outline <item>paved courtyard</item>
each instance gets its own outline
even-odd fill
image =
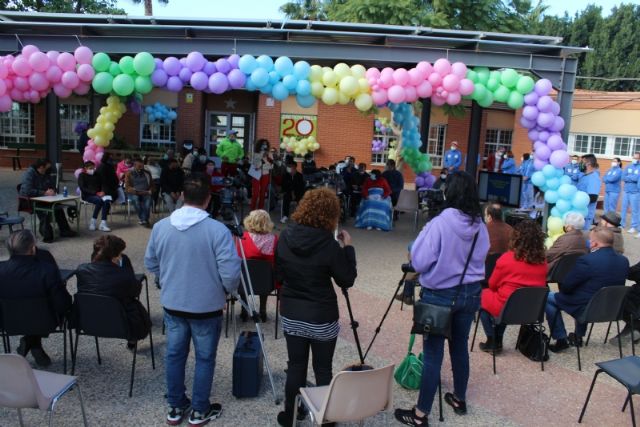
[[[505,338],[505,350],[497,359],[498,374],[493,376],[490,355],[475,350],[471,355],[471,375],[467,399],[469,411],[465,417],[458,416],[445,404],[443,423],[434,416],[429,417],[431,425],[524,426],[563,426],[575,424],[595,370],[594,362],[618,358],[618,347],[603,343],[606,325],[595,325],[591,343],[582,351],[583,371],[578,371],[575,350],[571,349],[561,354],[551,354],[542,373],[539,364],[530,361],[514,349],[518,328],[508,328]],[[162,310],[159,304],[159,291],[151,284],[149,288],[157,369],[152,370],[149,340],[140,344],[132,399],[127,395],[131,360],[124,341],[101,339],[102,365],[98,365],[92,338],[84,336],[80,342],[76,372],[83,391],[90,425],[101,426],[135,425],[142,426],[164,425],[166,407],[164,399],[164,362],[165,338],[162,334]],[[358,260],[358,279],[350,294],[363,346],[368,344],[401,276],[400,265],[405,262],[407,245],[415,236],[411,219],[403,215],[394,231],[387,233],[354,229],[350,224],[345,227],[352,234]],[[281,406],[276,406],[265,372],[260,396],[252,399],[235,399],[231,393],[231,376],[234,344],[231,328],[228,337],[220,340],[212,400],[223,404],[223,415],[210,426],[273,426]],[[400,311],[400,304],[395,302],[367,359],[368,363],[376,367],[400,362],[405,355],[411,319],[411,308]],[[593,395],[583,424],[594,426],[630,425],[629,414],[619,412],[626,395],[624,388],[602,375]],[[100,232],[88,232],[82,215],[80,237],[40,245],[53,253],[61,268],[75,268],[78,264],[89,261],[92,241]],[[134,217],[130,224],[119,210],[110,222],[113,232],[127,242],[127,252],[137,272],[144,273],[143,256],[150,230],[138,226]],[[269,319],[264,328],[266,345],[278,395],[283,395],[287,356],[284,338],[274,339],[274,298],[270,298],[268,309]],[[334,373],[357,361],[358,357],[343,298],[339,295],[341,306],[341,331],[334,361]],[[20,179],[20,172],[0,168],[0,211],[16,212],[16,185]],[[78,426],[82,420],[76,396],[73,391],[59,401],[53,423],[58,426]],[[44,341],[45,348],[54,361],[49,370],[62,373],[62,342],[58,335]],[[417,400],[417,392],[405,390],[394,385],[394,407],[410,407]],[[625,233],[626,252],[632,264],[639,261],[640,240]],[[19,425],[16,412],[0,408],[0,427]],[[34,410],[25,411],[26,426],[45,425],[44,414]],[[453,389],[448,355],[445,355],[442,380],[444,392]],[[0,260],[8,257],[4,243],[9,231],[4,227],[0,232]],[[384,417],[379,416],[366,421],[366,425],[385,425]],[[238,322],[238,330],[252,329],[252,324]],[[626,356],[632,353],[628,341],[622,350]],[[71,293],[76,292],[73,278],[68,285]],[[13,337],[12,345],[15,352],[19,338]],[[188,365],[189,375],[193,369],[192,355]],[[421,341],[417,340],[415,352],[420,352]],[[437,414],[437,399],[432,411]],[[389,416],[390,425],[398,424]],[[313,382],[313,375],[310,369],[309,380]],[[566,321],[570,330],[573,322]]]

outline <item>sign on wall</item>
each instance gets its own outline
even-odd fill
[[[286,137],[305,138],[311,136],[316,137],[317,127],[317,116],[313,115],[285,114],[281,114],[281,119],[280,136],[281,140]]]

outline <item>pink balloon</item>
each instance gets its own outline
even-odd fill
[[[54,65],[53,64],[46,72],[46,76],[48,80],[52,83],[59,83],[62,77],[62,71],[58,66]]]
[[[93,56],[93,53],[91,49],[85,46],[79,46],[74,52],[74,57],[77,63],[80,64],[87,64],[87,65],[91,64]]]
[[[409,85],[404,88],[405,92],[405,98],[406,102],[414,102],[418,100],[418,96],[416,88],[413,86]]]
[[[104,152],[97,152],[95,155],[95,163],[98,164],[101,162],[104,155]]]
[[[539,159],[544,161],[548,160],[551,154],[551,150],[549,148],[546,144],[540,144],[535,151],[535,157]]]
[[[37,72],[45,72],[49,68],[50,64],[49,59],[45,53],[41,52],[35,52],[29,57],[28,61],[33,70]]]
[[[0,96],[3,96],[7,91],[7,87],[5,83],[5,81],[0,79]]]
[[[458,76],[454,74],[447,74],[443,79],[442,83],[442,87],[446,90],[450,92],[453,92],[459,89],[460,80]]]
[[[367,69],[365,73],[365,77],[368,79],[375,78],[373,79],[378,79],[380,76],[381,75],[380,70],[374,67]]]
[[[409,83],[410,77],[410,76],[407,70],[403,68],[398,68],[400,69],[396,69],[393,73],[393,79],[395,83],[396,84],[400,86],[405,86]]]
[[[12,106],[12,102],[11,97],[5,94],[5,95],[0,96],[0,112],[6,112],[11,110]]]
[[[442,82],[442,78],[440,74],[438,73],[431,73],[428,78],[428,80],[434,88],[435,87],[440,86]]]
[[[69,89],[73,89],[77,87],[80,82],[80,80],[78,76],[75,72],[71,71],[67,71],[63,73],[61,81],[63,85]]]
[[[388,98],[390,102],[397,103],[401,103],[405,101],[406,95],[406,94],[403,87],[398,85],[392,85],[388,90]]]
[[[24,77],[16,77],[14,80],[14,87],[19,90],[21,91],[25,91],[29,89],[29,86],[28,79]]]
[[[24,98],[23,92],[16,88],[13,88],[10,92],[11,99],[18,102],[19,102],[25,99]]]
[[[424,78],[428,78],[429,75],[433,72],[433,68],[431,64],[429,62],[425,61],[421,61],[416,65],[416,69],[418,69],[424,77]]]
[[[431,97],[432,93],[432,86],[430,82],[426,80],[424,81],[418,85],[417,89],[417,93],[420,98],[427,98]]]
[[[559,150],[562,148],[563,142],[561,137],[557,135],[551,135],[547,141],[547,143],[548,147],[553,151]]]
[[[447,104],[452,105],[458,105],[461,101],[462,100],[461,96],[459,92],[452,92],[448,94],[447,99]]]
[[[49,59],[51,63],[56,63],[58,58],[60,54],[58,51],[48,51],[46,54]]]
[[[451,73],[457,76],[461,79],[465,78],[467,73],[467,67],[464,63],[460,62],[457,62],[451,65]]]
[[[78,179],[80,175],[83,171],[83,168],[79,168],[75,170],[74,173],[75,178]],[[84,161],[84,158],[83,159]]]
[[[0,64],[0,79],[6,79],[9,73],[9,70],[7,66],[1,63]]]
[[[432,94],[431,100],[432,104],[436,106],[442,106],[446,103],[446,99],[434,94],[433,96]]]
[[[418,86],[425,78],[425,76],[416,68],[412,68],[408,71],[409,77],[409,83],[413,86]]]
[[[104,151],[104,147],[102,146],[94,146],[97,147],[93,150],[95,150],[97,154],[96,155],[100,153],[103,153]]]
[[[76,61],[73,55],[67,52],[63,52],[58,56],[57,61],[57,65],[64,71],[71,71],[75,70],[76,65]]]
[[[449,61],[448,60],[444,58],[440,58],[434,63],[433,68],[434,70],[442,76],[444,76],[450,73],[451,71],[451,65]]]
[[[7,79],[3,81],[5,82],[7,89],[7,91],[11,91],[9,90],[13,89],[14,85],[13,79],[7,78]]]
[[[49,82],[44,73],[36,72],[29,76],[29,85],[34,89],[38,91],[43,91],[49,88]],[[42,52],[38,52],[32,56],[32,58],[38,53]]]
[[[394,83],[393,74],[393,69],[389,68],[384,68],[381,73],[379,80],[379,84],[382,88],[387,89],[391,87]]]
[[[75,87],[74,92],[78,95],[83,95],[88,94],[91,88],[91,84],[88,82],[80,82],[76,88]]]
[[[380,106],[385,105],[388,101],[387,92],[383,90],[377,90],[379,91],[374,91],[372,94],[373,101],[376,106]]]
[[[65,87],[62,83],[56,83],[53,87],[54,92],[58,97],[62,98],[66,98],[70,96],[72,92],[69,88]]]
[[[15,74],[23,77],[27,76],[32,72],[32,68],[27,59],[23,57],[18,57],[13,61],[12,65],[12,69]]]
[[[25,45],[22,49],[22,55],[27,59],[34,53],[39,51],[38,47],[37,47],[33,45]]]
[[[557,168],[561,169],[568,164],[570,160],[568,152],[563,150],[555,150],[551,155],[549,160],[550,164]]]
[[[459,91],[461,95],[466,96],[471,95],[475,89],[474,84],[471,80],[464,78],[460,80]]]
[[[29,91],[29,97],[32,103],[38,103],[40,100],[40,93],[37,91],[32,89],[32,90]]]
[[[77,70],[77,74],[81,81],[84,82],[91,82],[94,76],[95,76],[95,72],[92,66],[88,64],[82,64],[78,66]]]

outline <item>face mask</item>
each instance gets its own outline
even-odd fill
[[[612,162],[611,165],[612,167],[616,167],[618,166],[618,162]]]
[[[286,169],[287,173],[291,173],[292,172],[292,168],[291,167],[287,167]]]
[[[374,182],[377,178],[378,177],[374,174],[370,174],[371,181],[372,180],[374,180]]]
[[[503,156],[505,160],[506,159],[508,158],[508,155],[505,155]]]
[[[573,163],[574,165],[578,163],[578,161],[574,159],[572,159],[571,161],[572,165]]]
[[[446,180],[447,176],[446,174],[441,174],[440,177],[441,180]]]
[[[501,152],[497,152],[495,156],[497,157],[495,158],[499,158],[502,157],[503,154]]]
[[[278,160],[276,162],[275,160],[275,164],[278,166],[281,166],[282,162],[283,161]]]
[[[455,150],[458,148],[455,146],[451,146],[451,150]]]
[[[198,156],[200,157],[198,158],[200,162],[205,162],[207,159],[208,158],[204,155],[200,155],[202,156]]]

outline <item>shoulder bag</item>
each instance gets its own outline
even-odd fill
[[[423,364],[421,357],[416,356],[412,351],[415,339],[415,335],[411,333],[407,354],[401,363],[397,367],[394,374],[394,378],[399,385],[406,389],[413,390],[419,390],[422,376]]]

